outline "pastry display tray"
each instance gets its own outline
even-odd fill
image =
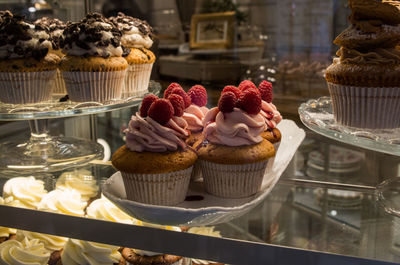
[[[393,129],[377,130],[361,129],[344,126],[337,124],[334,118],[332,110],[332,103],[330,97],[322,97],[318,99],[312,99],[301,105],[298,111],[302,122],[310,129],[317,133],[332,139],[359,147],[371,150],[398,156],[400,155],[400,128]]]
[[[189,187],[188,198],[200,198],[197,200],[186,200],[181,204],[174,206],[166,206],[150,205],[132,201],[126,200],[126,194],[121,174],[118,172],[114,174],[104,183],[102,188],[103,194],[120,208],[130,215],[136,218],[147,222],[168,225],[194,226],[209,225],[227,222],[246,213],[255,207],[266,198],[273,188],[288,165],[305,136],[305,132],[301,129],[292,120],[283,120],[278,127],[282,133],[282,139],[278,150],[274,160],[269,163],[263,181],[261,191],[250,197],[239,199],[229,199],[217,197],[206,193],[201,182],[192,182]]]
[[[130,107],[138,106],[141,102],[144,95],[140,95],[113,100],[106,102],[72,102],[70,101],[60,102],[59,98],[47,102],[31,104],[10,104],[0,103],[0,120],[6,121],[25,120],[44,119],[68,117],[74,116],[94,114]],[[161,85],[155,81],[150,81],[148,89],[149,93],[152,93],[158,95],[161,89]]]

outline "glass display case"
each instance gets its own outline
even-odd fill
[[[136,205],[137,215],[152,218],[142,221],[167,220],[163,225],[180,226],[183,233],[153,225],[144,226],[137,223],[114,222],[88,217],[86,213],[73,215],[26,208],[16,204],[0,204],[0,226],[50,235],[60,238],[71,238],[117,246],[185,257],[184,263],[191,264],[190,258],[213,261],[223,264],[400,264],[400,220],[393,209],[400,206],[399,193],[390,193],[390,197],[379,189],[381,183],[390,183],[388,179],[400,176],[400,129],[378,134],[347,130],[333,125],[329,94],[323,72],[331,63],[337,49],[331,41],[348,25],[347,17],[350,13],[347,1],[268,0],[204,1],[197,0],[183,1],[102,1],[98,0],[78,1],[60,1],[2,1],[0,8],[22,13],[32,20],[46,15],[76,22],[89,11],[101,12],[108,17],[121,11],[149,22],[154,28],[154,43],[151,50],[157,55],[151,77],[150,92],[161,95],[171,82],[179,82],[185,90],[196,84],[202,84],[207,90],[209,108],[216,106],[223,87],[230,84],[238,85],[241,80],[251,80],[257,85],[263,80],[269,80],[274,86],[274,101],[285,120],[294,121],[290,132],[282,130],[282,135],[292,140],[304,132],[305,137],[287,158],[281,172],[271,175],[274,180],[267,192],[247,201],[233,201],[223,205],[211,204],[196,192],[187,197],[184,206],[158,208],[147,205]],[[38,121],[48,119],[44,132],[57,137],[73,137],[84,141],[100,152],[77,162],[66,163],[59,169],[38,168],[37,165],[21,169],[4,166],[12,151],[8,145],[2,151],[0,166],[0,191],[5,190],[4,184],[11,179],[31,176],[42,181],[47,194],[56,188],[65,174],[82,175],[81,181],[69,185],[83,187],[96,186],[95,195],[89,201],[101,198],[102,187],[108,191],[116,172],[110,161],[112,153],[124,144],[124,132],[132,115],[137,112],[142,97],[101,105],[72,106],[67,103],[33,110],[14,111],[12,106],[0,103],[0,138],[2,142],[29,138],[29,127],[25,120]],[[191,49],[190,44],[191,18],[193,14],[208,12],[225,7],[239,15],[232,40],[233,46],[225,49]],[[220,232],[220,236],[195,234],[186,231],[192,226],[206,226]],[[204,219],[193,219],[197,211],[205,211],[200,214]],[[192,201],[200,206],[188,207]],[[211,2],[218,3],[214,7],[206,4]]]

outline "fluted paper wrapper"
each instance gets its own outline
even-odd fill
[[[121,71],[95,72],[84,72],[78,71],[72,72],[66,71],[62,71],[68,95],[71,101],[84,102],[90,101],[103,102],[115,99],[120,99],[121,97],[124,79],[126,74],[126,70]]]
[[[148,204],[163,205],[175,205],[185,200],[186,195],[189,185],[191,173],[193,167],[178,171],[160,174],[138,174],[123,172],[121,171],[127,195],[127,199]]]
[[[335,120],[340,124],[347,126],[360,128],[373,129],[388,129],[400,127],[400,87],[360,87],[341,85],[328,82],[328,86],[331,97],[334,116]]]
[[[56,95],[65,95],[67,94],[66,87],[64,80],[64,79],[60,70],[58,69],[57,68],[56,78],[55,76],[54,82],[52,88],[52,93]]]
[[[153,63],[148,64],[133,64],[128,66],[127,74],[125,78],[125,83],[123,93],[124,97],[141,96],[147,92],[151,73],[153,65]]]
[[[213,163],[208,161],[201,160],[201,165],[204,184],[206,191],[209,193],[219,197],[230,198],[241,198],[250,196],[256,193],[260,190],[263,179],[268,162],[268,160],[254,163],[238,165],[229,165]]]
[[[51,99],[51,85],[54,81],[56,70],[52,71],[30,72],[0,72],[0,101],[6,103],[18,104],[35,103],[46,101]]]

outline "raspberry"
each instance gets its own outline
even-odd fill
[[[174,116],[182,117],[180,116],[182,116],[184,112],[184,108],[185,106],[183,98],[179,95],[175,94],[171,94],[168,98],[168,99],[171,103],[174,109]]]
[[[180,95],[183,99],[185,104],[185,108],[189,107],[191,103],[191,99],[188,95],[182,88],[177,87],[173,89],[172,88],[171,94],[175,94]]]
[[[233,92],[235,95],[237,99],[240,95],[240,91],[237,87],[230,85],[226,86],[225,86],[221,94],[228,92]]]
[[[182,87],[177,83],[171,83],[164,92],[164,98],[168,98],[168,97],[171,93],[174,88],[178,88],[177,87],[182,89]]]
[[[158,99],[158,97],[157,96],[153,94],[148,94],[150,95],[147,95],[143,98],[142,103],[140,108],[140,112],[139,112],[141,117],[146,117],[148,115],[148,111],[151,105],[154,101]]]
[[[226,113],[232,112],[235,106],[236,106],[237,98],[233,92],[232,92],[229,91],[222,94],[218,102],[218,107],[221,112]]]
[[[249,114],[257,114],[260,112],[261,108],[262,101],[261,96],[259,92],[253,89],[243,90],[238,100],[238,106]]]
[[[257,89],[257,88],[253,82],[249,80],[245,80],[241,82],[238,87],[240,91],[241,90],[246,90],[250,88],[252,88]]]
[[[190,96],[192,103],[200,107],[205,106],[207,103],[207,94],[206,90],[203,86],[199,85],[194,85],[196,86],[191,87],[187,93]]]
[[[271,83],[265,80],[264,80],[259,84],[258,88],[261,94],[262,99],[267,102],[269,103],[272,102],[273,96],[273,88]]]
[[[148,116],[162,125],[166,124],[172,117],[174,112],[174,109],[172,105],[169,100],[165,99],[158,99],[152,103],[148,111]]]

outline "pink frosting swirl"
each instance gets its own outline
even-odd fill
[[[126,135],[126,145],[129,150],[139,152],[147,151],[152,152],[158,152],[175,151],[180,148],[185,150],[186,146],[185,139],[190,135],[186,129],[187,127],[187,123],[183,118],[174,116],[170,119],[165,126],[162,125],[149,117],[143,118],[137,113],[132,117],[128,127],[125,131]]]
[[[184,113],[182,117],[186,120],[188,124],[188,128],[186,128],[192,132],[199,132],[203,130],[203,120],[205,116],[208,111],[208,108],[204,106],[200,107],[192,103],[189,107],[184,110]]]
[[[216,107],[209,110],[203,121],[204,126],[204,130],[203,132],[206,139],[212,143],[230,146],[238,146],[255,144],[260,142],[264,139],[260,135],[266,128],[265,120],[261,114],[251,115],[238,108],[234,108],[233,112],[225,113],[220,112],[218,108]]]
[[[277,109],[275,105],[271,103],[269,103],[263,100],[262,103],[262,108],[260,112],[260,114],[264,117],[265,121],[266,124],[268,128],[266,129],[271,129],[275,128],[278,123],[282,120],[282,117],[280,113]]]

